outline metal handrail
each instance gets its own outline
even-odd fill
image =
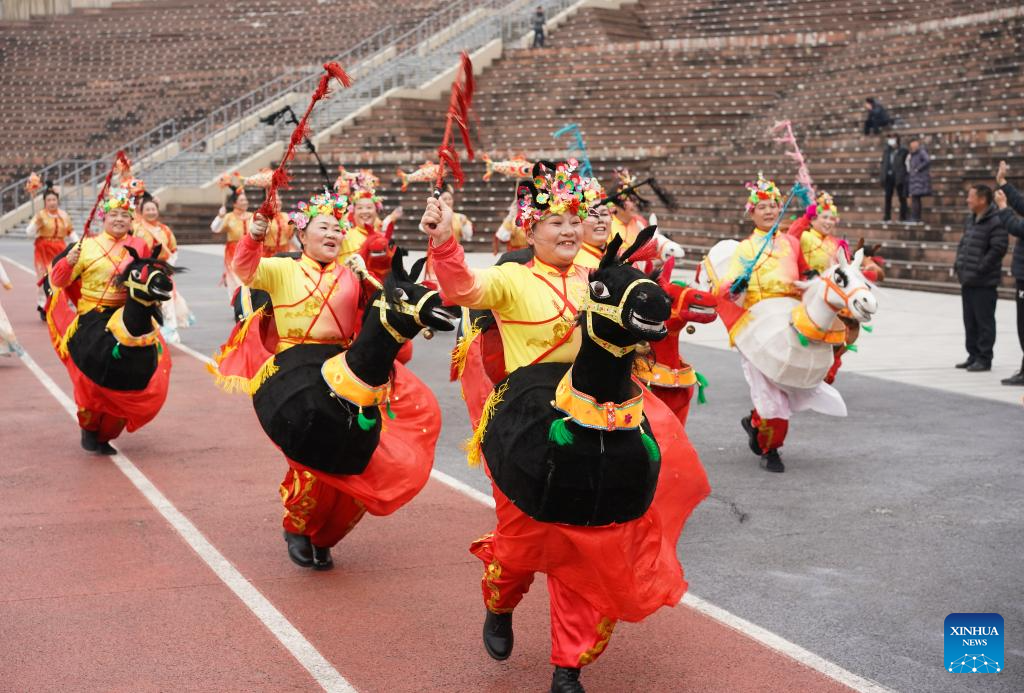
[[[460,0],[444,6],[398,36],[392,26],[380,30],[335,58],[353,76],[354,84],[341,99],[330,99],[314,113],[310,126],[316,132],[347,117],[366,104],[393,89],[418,86],[452,66],[460,50],[474,50],[497,38],[510,39],[528,33],[530,18],[522,9],[544,5],[549,18],[579,0]],[[152,190],[167,185],[202,185],[284,136],[283,124],[273,129],[244,122],[283,99],[300,106],[321,75],[318,65],[283,73],[208,114],[202,120],[183,127],[176,120],[168,120],[125,144],[124,149],[138,166],[136,170]],[[77,206],[68,198],[71,191],[79,208],[88,209],[98,184],[106,176],[113,152],[105,157],[71,166],[67,172],[59,170],[60,161],[43,170],[63,173],[52,178],[63,185],[66,205]],[[28,201],[23,179],[0,190],[0,212],[13,209]],[[395,53],[381,59],[389,50]]]

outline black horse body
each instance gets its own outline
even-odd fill
[[[573,443],[566,445],[548,439],[552,423],[567,416],[553,406],[557,386],[571,365],[573,387],[600,402],[624,402],[640,393],[631,377],[634,352],[616,356],[596,343],[584,324],[582,347],[574,363],[542,363],[518,368],[494,388],[503,393],[488,423],[482,441],[482,451],[495,484],[522,512],[539,521],[586,526],[599,526],[630,521],[644,514],[653,501],[660,470],[660,454],[651,454],[642,436],[654,436],[645,419],[639,428],[607,431],[585,427],[572,420],[565,423]],[[612,242],[601,268],[591,275],[591,297],[600,300],[594,293],[595,283],[612,290],[605,301],[615,304],[630,284],[646,275],[623,262],[654,233],[650,228],[620,259],[616,256],[622,241],[617,239]],[[652,283],[636,293],[623,307],[626,312],[643,307],[659,321],[668,318],[670,302],[663,290]],[[603,317],[594,316],[593,323],[601,338],[615,346],[626,347],[642,339]]]
[[[128,346],[120,344],[107,325],[115,310],[98,308],[78,316],[78,327],[68,342],[68,352],[76,367],[93,382],[108,389],[120,391],[140,391],[146,388],[157,368],[161,347],[159,342],[146,346]],[[124,327],[130,335],[138,337],[153,332],[162,320],[159,303],[170,298],[174,287],[169,275],[181,270],[157,259],[161,249],[158,244],[149,258],[140,258],[133,248],[128,249],[134,259],[117,280],[122,283],[130,279],[143,288],[131,290],[123,310]]]
[[[353,403],[335,396],[322,375],[321,369],[328,359],[344,351],[340,345],[307,344],[294,346],[278,354],[274,359],[278,370],[262,384],[253,397],[253,404],[263,429],[290,459],[316,470],[332,474],[355,475],[364,472],[380,440],[382,424],[377,406],[363,407],[363,417],[374,421],[367,431],[358,425],[360,409]],[[347,352],[346,361],[353,374],[368,385],[376,387],[385,384],[393,375],[395,359],[402,344],[389,333],[381,321],[379,311],[373,308],[374,302],[383,295],[393,307],[401,303],[414,304],[429,290],[415,283],[402,266],[402,253],[396,253],[392,268],[382,290],[372,297],[366,309],[361,330]],[[453,327],[446,318],[439,315],[440,299],[436,294],[424,304],[419,318],[432,329],[449,330]],[[406,339],[412,338],[423,329],[411,316],[387,310],[389,324]],[[422,261],[412,267],[412,278],[422,269]],[[407,300],[398,297],[399,291]]]

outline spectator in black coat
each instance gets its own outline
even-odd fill
[[[884,106],[873,97],[869,97],[865,99],[865,109],[867,113],[866,119],[864,125],[864,135],[875,134],[879,134],[882,129],[892,124],[892,120]]]
[[[1002,260],[1008,249],[1008,235],[995,205],[993,190],[985,185],[975,185],[968,190],[967,203],[970,213],[966,221],[964,233],[958,245],[954,268],[962,287],[962,301],[968,359],[956,366],[971,372],[991,371],[996,331],[995,313],[997,300],[997,290],[1002,274]]]
[[[885,193],[884,212],[883,221],[890,221],[892,213],[892,197],[895,192],[899,201],[899,219],[902,223],[907,220],[908,208],[907,202],[908,192],[908,178],[907,159],[909,155],[908,149],[902,146],[898,135],[889,135],[881,161],[881,176],[880,181]]]
[[[534,31],[534,35],[532,48],[543,48],[545,40],[545,31],[546,17],[545,12],[542,6],[538,6],[532,18],[532,27]]]
[[[1000,218],[1008,233],[1016,237],[1011,265],[1011,273],[1015,280],[1015,290],[1017,330],[1022,352],[1024,352],[1024,218],[1017,215],[1024,215],[1024,195],[1006,181],[1006,175],[1008,168],[1005,161],[1001,161],[996,176],[998,188],[995,194],[995,202],[998,209]],[[1024,386],[1024,358],[1022,358],[1021,369],[1008,378],[1001,380],[1002,385]]]

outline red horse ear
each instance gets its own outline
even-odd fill
[[[675,256],[670,256],[663,264],[661,273],[659,277],[658,282],[663,288],[667,289],[671,284],[671,279],[674,268],[675,260]]]

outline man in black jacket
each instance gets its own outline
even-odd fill
[[[1001,264],[1008,247],[1008,235],[995,205],[992,189],[985,185],[975,185],[968,190],[967,203],[970,213],[966,221],[965,230],[958,246],[954,268],[962,287],[962,301],[968,359],[955,367],[972,372],[990,371],[996,332],[995,314],[997,299],[997,289],[1002,273]]]
[[[907,199],[908,170],[907,165],[908,149],[902,146],[898,135],[889,135],[882,157],[880,181],[885,193],[884,213],[883,220],[890,221],[892,213],[892,196],[895,191],[899,201],[899,221],[906,222],[908,212]]]
[[[1006,181],[1007,166],[1005,161],[1001,161],[995,178],[998,186],[995,198],[1000,218],[1008,233],[1016,237],[1011,266],[1011,272],[1015,280],[1015,294],[1017,314],[1017,330],[1022,351],[1024,351],[1024,218],[1018,215],[1024,215],[1024,195]],[[1021,370],[1001,381],[1003,385],[1020,386],[1024,385],[1024,360],[1022,360]]]

